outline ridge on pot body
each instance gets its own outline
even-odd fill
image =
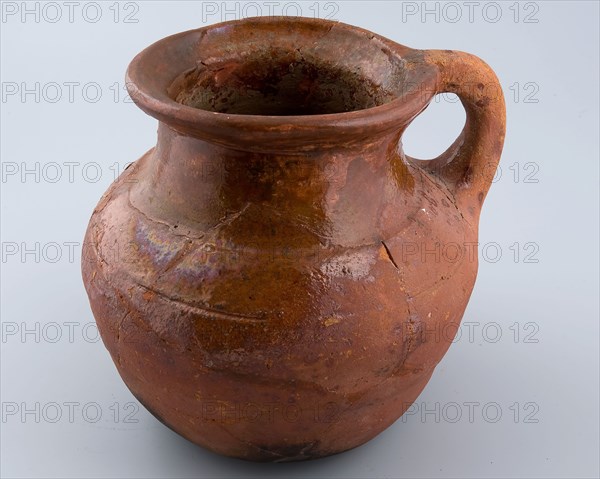
[[[452,341],[472,291],[477,269],[476,243],[479,212],[499,160],[504,137],[504,102],[495,75],[483,61],[462,52],[413,50],[356,27],[317,19],[267,17],[228,22],[168,37],[147,48],[131,62],[127,78],[131,96],[142,109],[159,120],[157,145],[125,171],[100,200],[87,229],[82,267],[84,280],[101,336],[128,388],[156,417],[189,440],[219,453],[251,460],[282,461],[309,459],[337,453],[365,443],[394,422],[417,398]],[[467,124],[456,142],[439,158],[424,163],[403,154],[400,139],[409,122],[440,92],[457,92],[467,112]]]

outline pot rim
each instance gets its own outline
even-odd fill
[[[319,148],[344,142],[363,141],[369,137],[399,130],[406,125],[427,106],[435,94],[439,76],[437,68],[423,60],[423,51],[409,48],[362,28],[336,21],[306,17],[271,16],[248,18],[223,22],[183,32],[166,37],[152,44],[136,55],[129,65],[126,74],[126,85],[131,98],[143,111],[181,133],[226,146],[246,149],[263,150],[259,143],[270,142],[268,150],[290,146],[294,150]],[[402,93],[391,101],[375,106],[346,112],[299,115],[265,115],[221,113],[193,107],[178,102],[170,96],[168,90],[179,75],[187,70],[157,64],[155,58],[179,58],[196,48],[208,32],[252,25],[318,28],[336,29],[355,36],[360,35],[369,41],[375,40],[380,48],[387,54],[402,62],[407,76],[404,83],[419,87],[402,89]]]

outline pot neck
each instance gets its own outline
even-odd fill
[[[294,154],[247,152],[224,147],[176,132],[164,123],[159,123],[157,146],[144,162],[130,196],[134,205],[152,218],[168,224],[178,223],[201,235],[227,222],[233,232],[238,224],[242,236],[249,225],[243,225],[242,216],[252,217],[252,227],[261,232],[277,223],[281,227],[286,222],[293,230],[298,224],[326,242],[347,246],[354,246],[375,241],[376,226],[391,191],[398,192],[398,167],[392,172],[391,165],[398,160],[398,132],[347,148],[340,147]],[[405,166],[399,173],[409,175]]]

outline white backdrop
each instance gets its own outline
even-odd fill
[[[369,2],[365,1],[297,2],[80,2],[3,2],[1,24],[1,112],[2,207],[1,472],[3,477],[142,477],[147,478],[236,477],[599,477],[598,359],[598,188],[599,140],[598,3],[557,1],[507,2]],[[78,269],[82,238],[93,207],[119,171],[154,144],[157,124],[129,102],[124,89],[124,71],[134,55],[151,43],[170,34],[225,20],[269,13],[327,17],[360,26],[412,47],[465,50],[480,56],[495,69],[504,87],[508,112],[506,143],[500,170],[485,204],[480,225],[480,273],[458,337],[414,407],[401,420],[368,444],[347,453],[309,463],[263,465],[222,458],[194,446],[164,427],[140,406],[125,387],[98,337]],[[441,98],[410,127],[404,140],[407,154],[427,159],[444,150],[461,129],[465,113],[451,98]]]

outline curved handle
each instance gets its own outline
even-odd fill
[[[464,129],[453,144],[438,157],[432,160],[415,160],[421,167],[441,177],[456,198],[458,204],[465,206],[473,214],[478,213],[494,177],[500,157],[505,137],[505,105],[502,90],[496,75],[486,63],[477,57],[468,53],[446,50],[427,50],[423,52],[425,62],[437,66],[439,72],[436,93],[455,93],[461,101],[466,111],[466,121]]]

